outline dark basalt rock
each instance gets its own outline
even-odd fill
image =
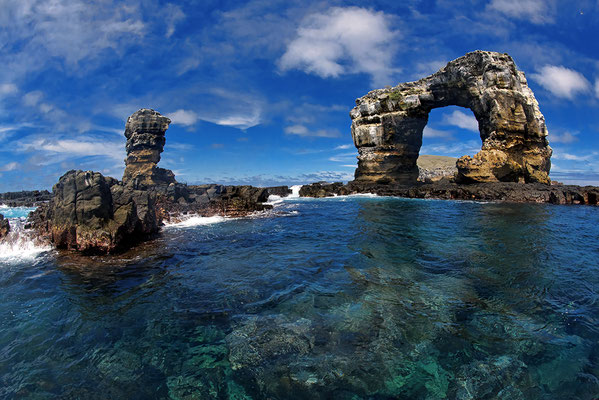
[[[267,187],[268,195],[274,195],[282,197],[285,197],[292,193],[292,190],[287,186],[277,186],[275,187]]]
[[[504,182],[469,184],[461,184],[445,180],[430,183],[413,185],[403,185],[368,183],[354,181],[344,185],[340,183],[315,183],[303,186],[300,191],[300,197],[321,197],[365,193],[371,193],[383,196],[393,196],[409,198],[426,198],[462,200],[497,201],[539,203],[597,205],[599,201],[599,187],[588,186],[584,187],[572,185],[547,185],[538,183],[526,184]]]
[[[110,253],[125,249],[134,244],[150,237],[158,231],[155,207],[155,194],[125,185],[109,177],[105,177],[97,172],[72,170],[63,175],[53,189],[53,197],[50,202],[34,211],[30,217],[33,227],[58,248],[77,250],[86,253]]]
[[[481,151],[473,157],[465,156],[457,161],[457,180],[463,182],[534,182],[549,183],[550,158],[552,151],[548,144],[545,121],[532,91],[528,86],[524,73],[518,69],[510,55],[486,51],[475,51],[450,62],[437,73],[414,82],[403,83],[391,88],[375,90],[356,100],[356,107],[351,110],[352,126],[352,136],[359,153],[355,178],[358,182],[406,184],[415,184],[418,177],[417,160],[422,143],[423,131],[428,121],[429,112],[435,108],[455,105],[471,109],[478,121],[482,146]]]
[[[51,198],[51,194],[48,190],[36,191],[28,191],[12,192],[0,193],[0,204],[4,204],[10,207],[34,207],[39,205],[45,202],[48,202]]]
[[[9,234],[10,230],[10,225],[8,219],[5,219],[3,215],[1,213],[0,215],[0,240],[7,236]]]

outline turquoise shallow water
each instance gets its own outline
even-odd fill
[[[599,397],[599,209],[592,207],[496,204],[359,197],[289,201],[277,207],[272,217],[233,220],[207,225],[168,228],[154,241],[121,256],[90,259],[51,251],[29,258],[0,259],[0,399],[287,399],[593,399]]]

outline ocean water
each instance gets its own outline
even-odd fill
[[[88,258],[31,245],[37,252],[0,251],[0,398],[7,399],[593,399],[599,397],[599,210],[595,207],[482,203],[366,197],[272,200],[276,207],[270,214],[238,219],[192,219],[166,227],[159,238],[120,256]]]

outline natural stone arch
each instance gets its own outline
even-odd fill
[[[475,51],[448,63],[444,68],[432,75],[414,82],[403,83],[393,88],[375,90],[356,100],[357,106],[351,110],[353,141],[359,152],[355,181],[363,182],[414,184],[418,176],[417,160],[422,143],[423,130],[427,123],[431,109],[453,105],[471,109],[477,119],[482,143],[481,151],[473,157],[463,156],[457,162],[458,180],[464,182],[536,182],[549,183],[550,158],[552,151],[548,144],[545,121],[532,91],[528,86],[524,73],[517,68],[512,58],[506,54],[484,51]]]

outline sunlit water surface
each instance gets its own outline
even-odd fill
[[[119,257],[90,258],[44,250],[19,256],[0,256],[0,399],[293,399],[592,399],[599,396],[599,211],[596,207],[504,204],[351,197],[280,202],[270,217],[189,222],[167,227],[159,238]]]

